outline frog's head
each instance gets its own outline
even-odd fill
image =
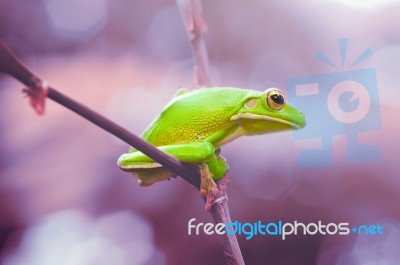
[[[282,91],[275,88],[271,88],[256,96],[252,96],[246,99],[243,103],[243,105],[237,113],[232,116],[230,120],[238,122],[244,130],[244,134],[248,135],[257,134],[263,134],[271,132],[291,130],[303,128],[306,124],[306,120],[304,114],[294,107],[288,104]]]

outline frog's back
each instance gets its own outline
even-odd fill
[[[219,87],[217,88],[211,88],[199,89],[173,98],[160,114],[149,126],[144,132],[142,137],[156,146],[201,141],[215,132],[223,129],[231,124],[230,117],[242,107],[242,104],[248,97],[257,95],[258,91],[225,87],[226,88]]]

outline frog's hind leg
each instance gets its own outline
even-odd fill
[[[169,179],[173,176],[168,170],[164,169],[161,165],[142,153],[138,151],[134,152],[121,155],[117,163],[118,165],[123,171],[130,172],[137,178],[139,185],[144,186],[149,186],[156,182]]]
[[[201,195],[206,198],[206,208],[209,212],[213,199],[218,195],[219,190],[215,182],[219,180],[224,176],[228,169],[228,166],[223,158],[216,155],[215,147],[210,142],[198,142],[194,143],[190,143],[162,146],[156,147],[174,157],[180,161],[190,163],[194,163],[200,165],[201,181],[201,188],[200,186]],[[123,154],[118,160],[118,164],[121,169],[125,171],[134,172],[138,179],[140,185],[147,186],[159,181],[165,180],[173,176],[171,172],[170,172],[152,159],[139,151]]]
[[[141,186],[147,186],[159,181],[165,180],[173,177],[173,174],[151,158],[139,151],[134,151],[136,152],[127,153],[120,156],[117,163],[120,168],[125,171],[135,173]],[[203,143],[194,143],[160,146],[158,148],[179,160],[183,162],[200,163],[205,162],[210,160],[215,161],[215,149],[213,145],[207,142]],[[213,165],[216,163],[210,163]]]

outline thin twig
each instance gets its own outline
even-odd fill
[[[209,73],[209,66],[208,59],[207,50],[204,39],[204,36],[207,31],[207,26],[205,21],[203,17],[203,11],[202,7],[201,0],[176,0],[184,23],[186,27],[188,36],[191,43],[193,53],[195,61],[194,73],[195,83],[197,87],[207,86],[211,86],[211,79]]]
[[[221,242],[224,250],[224,254],[226,258],[228,265],[238,265],[245,264],[243,259],[239,245],[235,234],[231,234],[225,233],[221,238]],[[228,200],[224,191],[219,198],[215,199],[216,202],[212,205],[211,212],[215,224],[222,223],[227,224],[231,222],[231,220],[228,205]]]
[[[228,198],[226,192],[226,186],[229,180],[225,178],[219,182],[219,186],[220,192],[217,198],[215,198],[211,208],[211,214],[215,224],[222,223],[227,224],[231,223],[231,220],[228,205]],[[226,233],[220,237],[224,252],[225,257],[228,265],[245,265],[244,260],[235,234],[230,234]]]

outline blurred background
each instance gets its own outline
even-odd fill
[[[397,158],[400,151],[398,114],[400,110],[398,93],[400,56],[400,0],[322,0],[216,1],[204,0],[203,6],[208,28],[206,39],[213,83],[218,86],[232,86],[264,90],[269,87],[286,88],[287,79],[342,71],[338,38],[348,38],[347,55],[352,62],[368,47],[374,52],[372,56],[348,70],[375,68],[379,100],[377,114],[381,120],[379,128],[357,134],[359,141],[377,146],[381,158],[374,162],[352,162],[346,159],[348,144],[346,131],[332,135],[332,161],[330,165],[305,166],[298,162],[301,152],[321,144],[321,138],[295,139],[291,132],[237,139],[222,150],[230,165],[228,193],[232,219],[244,222],[269,221],[306,222],[348,222],[355,225],[382,224],[385,234],[377,236],[351,234],[347,236],[292,236],[283,241],[279,238],[257,236],[247,241],[243,235],[238,237],[246,264],[400,264],[400,207],[400,165]],[[146,188],[139,187],[134,177],[117,169],[116,159],[129,148],[126,144],[51,101],[47,101],[46,115],[38,118],[22,97],[21,84],[7,76],[0,75],[0,236],[1,264],[10,265],[66,264],[70,265],[123,264],[226,264],[218,236],[187,236],[187,222],[194,217],[199,222],[212,222],[197,191],[180,178]],[[141,133],[173,95],[179,87],[193,87],[193,59],[190,45],[176,3],[169,0],[140,1],[116,0],[0,0],[0,37],[28,66],[57,89],[112,119],[137,134]],[[333,67],[316,59],[315,54],[320,49],[338,68]],[[329,125],[321,114],[313,133]],[[319,108],[309,108],[310,114],[319,112]]]

